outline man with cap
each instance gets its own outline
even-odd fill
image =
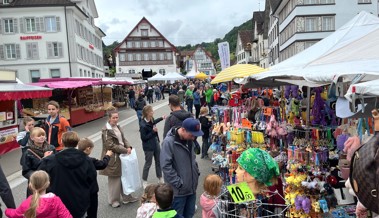
[[[162,143],[162,148],[160,158],[161,166],[165,182],[173,186],[174,194],[174,198],[172,207],[176,210],[178,214],[186,218],[192,218],[195,212],[196,192],[198,180],[200,174],[196,160],[194,150],[194,139],[205,134],[201,131],[200,122],[193,118],[186,118],[180,127],[175,127],[170,130]]]

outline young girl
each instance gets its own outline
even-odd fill
[[[41,217],[46,218],[71,218],[72,216],[68,210],[62,202],[60,198],[52,193],[46,193],[46,189],[48,188],[50,183],[48,174],[44,171],[39,170],[33,173],[30,178],[29,187],[33,191],[33,195],[29,197],[24,201],[21,204],[17,209],[12,209],[8,208],[5,212],[6,216],[10,218],[24,218],[22,217],[31,218],[37,218]]]
[[[214,218],[216,217],[215,213],[216,208],[215,207],[217,203],[217,197],[220,193],[221,192],[222,182],[223,184],[221,177],[215,174],[210,174],[205,178],[204,183],[204,190],[205,192],[201,195],[200,200],[200,204],[202,208],[202,217],[205,218]]]
[[[155,190],[158,186],[158,184],[149,184],[145,189],[143,194],[141,198],[141,205],[138,209],[136,218],[149,218],[157,211],[158,207],[158,206],[156,203],[155,196],[154,194]]]
[[[22,155],[20,159],[20,165],[22,165],[23,158],[23,155],[27,149],[27,144],[30,138],[30,131],[33,129],[34,125],[34,119],[30,117],[24,117],[23,120],[24,127],[25,131],[23,131],[19,132],[16,139],[21,148],[22,152]]]
[[[61,142],[61,138],[63,133],[69,131],[71,131],[71,128],[69,122],[63,117],[59,115],[59,104],[55,101],[49,101],[48,104],[48,111],[49,115],[46,120],[45,130],[47,134],[47,140],[49,144],[54,145],[57,151],[63,150],[63,146]]]
[[[24,152],[22,160],[22,174],[25,178],[29,180],[33,172],[37,170],[41,162],[42,158],[48,156],[54,152],[55,151],[54,146],[49,145],[46,141],[46,134],[44,130],[42,128],[38,127],[34,127],[31,131],[30,135],[30,139],[28,142],[27,146],[27,150]],[[31,195],[32,193],[30,189],[27,189],[27,197]]]

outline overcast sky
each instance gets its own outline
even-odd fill
[[[260,1],[260,10],[264,11],[264,0],[162,0],[95,0],[99,16],[94,22],[108,35],[102,39],[107,46],[115,41],[122,41],[144,16],[172,43],[177,46],[183,46],[189,43],[193,45],[203,42],[211,42],[217,38],[221,38],[235,26],[237,26],[252,18],[253,11],[258,11]]]

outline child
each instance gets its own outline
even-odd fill
[[[155,218],[177,218],[182,217],[171,207],[173,200],[173,188],[168,184],[163,184],[156,187],[155,192],[155,198],[159,208],[153,215],[152,217]]]
[[[145,189],[143,195],[141,199],[141,205],[138,209],[136,218],[143,218],[152,217],[155,212],[157,211],[158,207],[156,203],[155,194],[155,190],[158,186],[158,184],[149,184]]]
[[[214,174],[210,174],[205,178],[204,183],[204,190],[205,192],[201,195],[200,200],[200,204],[202,208],[202,217],[205,218],[212,218],[216,217],[215,213],[217,209],[215,206],[216,206],[217,202],[216,197],[220,194],[222,185],[222,180],[219,175]]]
[[[46,193],[46,189],[48,188],[50,183],[48,174],[44,171],[38,170],[40,171],[36,171],[31,175],[29,185],[30,189],[33,191],[33,195],[28,197],[25,201],[22,202],[20,206],[16,209],[11,209],[9,208],[5,210],[5,216],[12,218],[24,218],[22,217],[31,218],[41,217],[48,218],[72,218],[72,216],[59,197],[52,193]]]
[[[87,217],[90,218],[96,218],[97,216],[98,202],[98,194],[99,188],[96,180],[92,187],[91,186],[90,197],[90,206],[87,210]],[[102,170],[106,168],[110,159],[110,158],[113,154],[112,150],[108,150],[105,155],[102,161],[92,157],[89,157],[97,170]],[[78,143],[78,150],[79,150],[83,151],[86,155],[90,155],[94,147],[93,143],[90,139],[86,138],[82,138]]]
[[[22,150],[22,154],[23,153],[25,152],[27,148],[26,148],[28,141],[30,137],[30,132],[33,128],[35,124],[34,122],[35,122],[33,118],[29,117],[25,117],[23,118],[23,122],[25,130],[26,131],[23,131],[19,132],[16,139]]]
[[[71,129],[70,125],[67,120],[63,117],[59,115],[59,104],[55,101],[49,101],[48,104],[48,111],[49,115],[46,120],[45,131],[48,133],[47,138],[48,143],[54,145],[57,151],[59,151],[63,149],[62,140],[62,135],[64,132],[71,131]]]
[[[27,144],[26,149],[23,155],[22,160],[22,174],[25,178],[29,180],[33,172],[37,170],[41,162],[42,158],[46,157],[52,154],[55,150],[54,146],[49,145],[46,141],[46,133],[42,128],[38,127],[34,127],[31,131],[30,135],[30,139]],[[27,198],[32,194],[31,190],[27,187]]]
[[[201,129],[204,133],[204,135],[202,137],[202,143],[203,141],[202,148],[202,152],[201,157],[202,159],[205,158],[209,159],[208,155],[209,143],[209,138],[210,134],[209,134],[212,124],[211,120],[209,116],[209,112],[207,107],[201,107],[200,111],[200,115],[199,120],[201,124]]]

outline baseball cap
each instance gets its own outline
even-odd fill
[[[188,118],[183,121],[182,126],[185,130],[189,132],[194,136],[196,137],[204,135],[203,131],[201,130],[201,126],[199,121],[193,118]]]

